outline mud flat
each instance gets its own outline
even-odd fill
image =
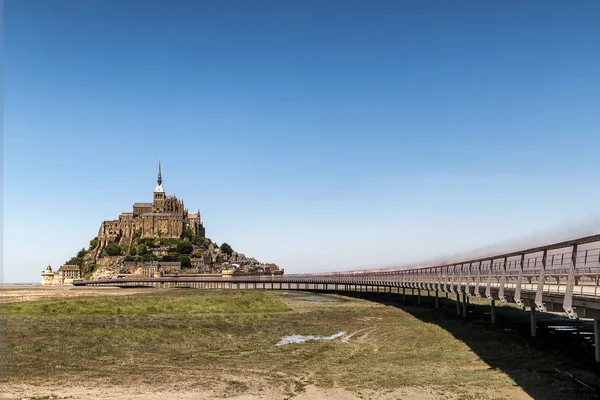
[[[39,288],[2,289],[2,398],[141,399],[203,399],[222,398],[245,399],[312,399],[483,398],[595,398],[599,378],[593,372],[563,359],[557,354],[536,349],[525,342],[508,342],[502,332],[474,330],[462,321],[449,319],[442,324],[428,322],[418,314],[433,312],[428,310],[415,311],[358,299],[339,297],[339,301],[305,301],[302,296],[290,296],[280,292],[177,289],[120,289],[50,290]],[[554,373],[554,367],[567,371],[592,388],[588,388]],[[314,338],[278,346],[284,337]],[[468,340],[460,339],[468,333]]]

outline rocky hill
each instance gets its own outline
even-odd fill
[[[73,257],[64,264],[77,265],[82,268],[82,275],[85,280],[108,279],[118,276],[141,276],[143,266],[153,262],[181,264],[181,273],[190,274],[217,274],[225,270],[233,270],[237,273],[260,274],[283,273],[276,264],[262,263],[241,253],[234,251],[230,245],[226,243],[219,245],[208,238],[195,236],[189,230],[179,238],[143,238],[139,235],[133,238],[129,245],[119,245],[119,237],[100,250],[97,237],[91,240],[88,249],[83,248]]]

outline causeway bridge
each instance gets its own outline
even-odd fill
[[[425,294],[435,296],[435,307],[439,307],[439,296],[455,299],[457,314],[466,316],[469,297],[489,299],[491,310],[491,323],[496,321],[495,303],[514,303],[522,309],[530,308],[532,337],[536,335],[536,312],[564,312],[570,319],[589,318],[594,319],[595,359],[600,363],[600,234],[565,241],[503,254],[494,254],[476,259],[464,260],[427,267],[353,272],[336,272],[313,274],[296,274],[276,276],[187,277],[133,278],[73,282],[75,286],[103,286],[136,287],[143,286],[236,289],[290,290],[344,292],[374,292],[393,293],[401,295],[414,294],[420,299]]]

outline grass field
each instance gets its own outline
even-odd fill
[[[445,329],[418,316],[433,311],[418,309],[406,310],[363,300],[344,298],[338,302],[313,302],[286,296],[282,292],[254,291],[205,291],[189,289],[149,289],[125,295],[113,296],[107,290],[104,296],[71,296],[65,299],[58,290],[54,299],[18,301],[5,302],[0,311],[2,319],[2,384],[5,397],[67,395],[77,398],[119,398],[108,396],[117,388],[128,393],[140,393],[141,398],[170,398],[166,393],[180,392],[182,398],[234,397],[245,398],[317,398],[321,395],[348,398],[524,398],[545,393],[554,397],[594,397],[593,392],[542,371],[564,363],[523,343],[509,342],[499,333],[471,331],[469,341],[479,340],[476,352],[460,338],[460,331],[470,328],[458,320],[445,320]],[[355,334],[346,344],[339,340],[275,346],[283,336],[294,334],[328,336],[341,331]],[[494,357],[509,359],[510,363],[494,363]],[[587,382],[595,383],[592,375],[584,375]],[[496,365],[509,366],[503,370]]]

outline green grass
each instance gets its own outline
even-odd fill
[[[216,389],[225,397],[270,386],[285,387],[290,397],[302,392],[308,384],[326,387],[340,386],[354,391],[365,389],[383,391],[403,387],[427,387],[441,396],[450,394],[465,398],[472,396],[492,398],[495,391],[513,390],[516,382],[550,388],[560,384],[537,372],[561,361],[521,343],[508,342],[500,332],[478,332],[459,320],[444,321],[446,329],[427,321],[429,317],[418,318],[397,308],[355,299],[334,303],[317,303],[286,298],[278,292],[258,291],[217,291],[162,289],[136,295],[6,304],[1,310],[3,326],[2,379],[5,383],[43,384],[45,379],[56,381],[76,377],[77,381],[107,385],[136,384],[165,387]],[[282,336],[294,334],[328,336],[340,331],[357,334],[347,343],[319,341],[276,347]],[[468,343],[457,338],[469,334]]]
[[[97,298],[15,303],[7,305],[0,310],[0,315],[45,316],[45,315],[62,316],[91,315],[126,315],[181,314],[216,313],[245,313],[278,312],[291,310],[286,305],[284,301],[265,292],[257,292],[252,296],[247,296],[240,292],[215,292],[208,296],[197,296],[198,292],[188,291],[181,291],[176,296],[168,295],[164,292],[155,292],[150,296],[130,296],[110,298]]]

